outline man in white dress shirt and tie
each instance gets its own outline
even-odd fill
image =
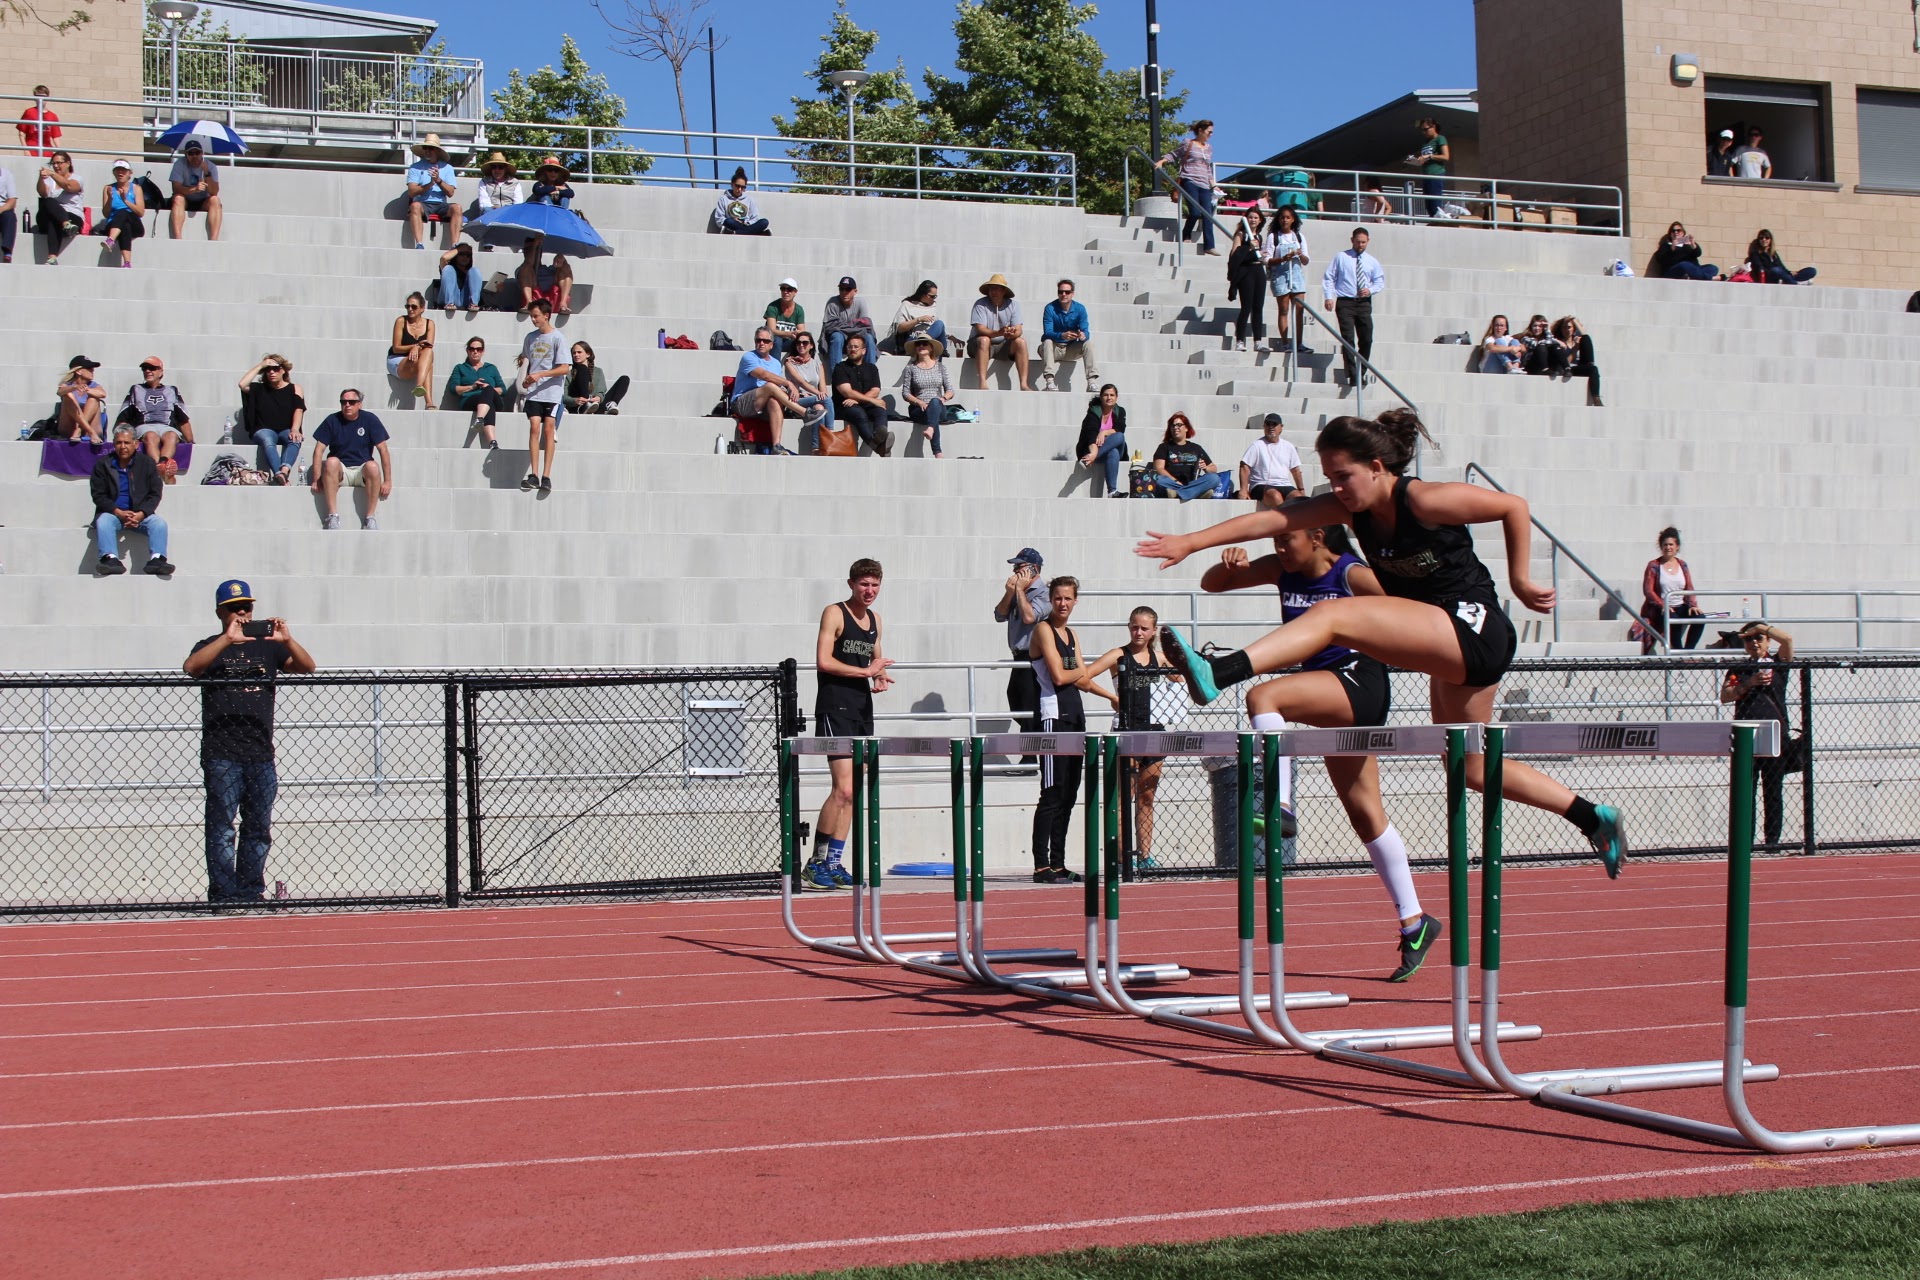
[[[1354,360],[1353,350],[1357,349],[1362,358],[1370,361],[1373,329],[1371,310],[1372,296],[1385,288],[1384,274],[1377,259],[1367,252],[1371,234],[1364,228],[1356,228],[1352,233],[1350,249],[1335,256],[1327,267],[1323,277],[1324,308],[1335,311],[1340,333],[1346,345],[1342,355],[1350,384],[1358,387],[1361,374]]]

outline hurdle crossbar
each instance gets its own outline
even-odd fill
[[[1722,1059],[1717,1064],[1717,1077],[1732,1126],[1718,1125],[1615,1102],[1558,1085],[1535,1094],[1534,1101],[1554,1108],[1717,1144],[1778,1154],[1796,1154],[1920,1144],[1920,1123],[1859,1125],[1778,1132],[1758,1122],[1747,1101],[1744,1085],[1758,1079],[1746,1065],[1752,867],[1755,826],[1755,758],[1778,754],[1782,747],[1779,722],[1761,721],[1690,726],[1666,725],[1664,729],[1718,729],[1719,736],[1687,754],[1731,755],[1728,833],[1729,855],[1723,983],[1725,1015]],[[1513,733],[1514,752],[1538,750],[1536,737]],[[1675,753],[1685,738],[1678,734],[1660,743],[1663,753]]]
[[[1731,750],[1734,726],[1726,722],[1597,724],[1523,724],[1487,727],[1485,738],[1482,829],[1481,1005],[1483,1017],[1496,1017],[1499,1008],[1503,898],[1503,782],[1505,757],[1510,746],[1515,753],[1609,755],[1725,755]],[[1505,1063],[1498,1042],[1481,1045],[1484,1063],[1475,1058],[1470,1047],[1462,1050],[1462,1061],[1477,1077],[1483,1070],[1503,1091],[1550,1106],[1584,1111],[1565,1102],[1594,1095],[1723,1085],[1726,1080],[1761,1081],[1778,1078],[1777,1066],[1750,1064],[1745,1057],[1605,1068],[1580,1068],[1541,1072],[1515,1072]],[[1647,1126],[1727,1145],[1746,1145],[1733,1130],[1684,1118],[1662,1116],[1669,1123]],[[1636,1108],[1618,1107],[1636,1117],[1663,1115]],[[1778,753],[1778,732],[1769,735],[1768,749]]]

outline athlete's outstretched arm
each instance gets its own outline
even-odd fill
[[[1210,593],[1220,593],[1254,587],[1278,584],[1281,569],[1278,555],[1269,554],[1251,561],[1243,547],[1227,547],[1222,553],[1220,561],[1206,570],[1201,579],[1201,588]]]
[[[1136,544],[1135,553],[1143,557],[1159,559],[1161,569],[1170,568],[1197,551],[1212,547],[1277,537],[1294,528],[1316,528],[1331,524],[1350,524],[1351,516],[1338,499],[1329,494],[1271,510],[1244,514],[1188,534],[1168,534],[1149,531],[1147,537]]]
[[[1555,592],[1532,583],[1529,572],[1532,527],[1529,506],[1524,497],[1464,483],[1453,482],[1410,485],[1407,494],[1408,510],[1426,525],[1461,525],[1499,522],[1503,527],[1511,593],[1532,611],[1546,613],[1554,609]]]

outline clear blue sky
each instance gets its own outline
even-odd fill
[[[1188,114],[1216,119],[1215,151],[1222,161],[1254,161],[1417,88],[1471,88],[1476,84],[1472,0],[1376,0],[1358,8],[1293,0],[1159,0],[1162,64],[1177,74],[1173,85],[1191,88]],[[484,59],[489,89],[505,84],[508,70],[557,63],[560,35],[572,34],[593,69],[606,74],[628,103],[630,127],[670,129],[679,125],[670,72],[663,63],[642,63],[613,51],[606,23],[585,0],[529,4],[526,0],[389,0],[384,5],[358,0],[365,7],[434,18],[452,54]],[[793,95],[810,91],[802,76],[817,56],[833,11],[832,0],[717,0],[706,9],[725,44],[718,50],[719,127],[726,131],[769,134],[774,114],[790,114]],[[869,66],[890,66],[900,57],[915,82],[926,67],[952,74],[952,5],[935,0],[848,0],[853,20],[882,37]],[[1112,0],[1091,23],[1112,68],[1134,68],[1145,62],[1143,0]],[[693,129],[708,127],[708,75],[703,51],[687,67],[688,114]]]

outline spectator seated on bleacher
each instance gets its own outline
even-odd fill
[[[851,425],[877,456],[890,457],[893,438],[886,425],[889,419],[886,402],[880,391],[880,381],[877,367],[868,357],[868,337],[857,333],[847,337],[845,358],[833,364],[828,376],[832,388],[835,413],[839,419]]]
[[[1584,376],[1587,381],[1587,404],[1591,407],[1603,407],[1601,396],[1601,375],[1597,365],[1593,340],[1584,330],[1575,316],[1569,315],[1556,320],[1551,327],[1552,338],[1566,351],[1565,377]]]
[[[83,355],[77,355],[71,359],[67,373],[57,385],[56,438],[69,441],[85,439],[97,444],[103,442],[105,388],[91,376],[100,365]]]
[[[18,193],[10,172],[0,167],[0,264],[11,263],[19,226]]]
[[[473,211],[476,215],[499,208],[503,208],[524,202],[525,196],[514,165],[500,152],[494,151],[481,168],[481,179]],[[483,246],[484,252],[492,246]]]
[[[838,283],[838,292],[825,306],[822,319],[822,329],[827,345],[827,357],[829,365],[837,365],[844,357],[849,339],[856,335],[863,338],[862,350],[868,363],[877,363],[875,328],[865,299],[858,296],[857,280],[850,276],[843,276]]]
[[[1057,370],[1062,356],[1077,347],[1082,367],[1083,387],[1098,380],[1097,361],[1087,309],[1074,297],[1076,286],[1070,278],[1057,281],[1056,299],[1043,307],[1043,335],[1041,345],[1044,390],[1055,390]]]
[[[341,392],[339,411],[328,416],[313,434],[314,460],[311,469],[310,490],[323,496],[325,512],[322,518],[323,530],[339,530],[338,497],[341,487],[362,489],[366,506],[361,528],[372,532],[378,529],[376,512],[380,501],[392,496],[393,472],[388,442],[389,434],[375,414],[362,411],[363,395],[357,388],[347,388]]]
[[[193,441],[192,425],[178,388],[165,383],[165,366],[160,357],[150,356],[141,362],[142,382],[130,387],[114,424],[132,427],[146,454],[155,464],[164,483],[177,483],[176,454],[180,441]]]
[[[82,183],[74,172],[72,157],[66,151],[56,151],[39,170],[36,182],[38,201],[35,225],[47,239],[46,265],[56,265],[59,254],[71,239],[86,232],[90,219]]]
[[[481,305],[484,282],[480,272],[474,264],[474,249],[470,242],[463,241],[440,255],[439,298],[447,317],[452,318],[456,307],[465,308],[470,320]]]
[[[971,331],[970,344],[979,385],[988,388],[988,373],[992,360],[999,358],[1010,360],[1020,391],[1030,391],[1029,356],[1024,340],[1024,329],[1021,311],[1014,292],[1002,275],[996,273],[978,287],[982,298],[973,305],[970,317]]]
[[[717,197],[711,216],[711,227],[722,234],[768,236],[770,232],[768,220],[761,216],[754,198],[747,190],[748,180],[743,167],[737,167],[730,180],[728,189]]]
[[[938,286],[933,280],[922,280],[914,292],[903,299],[893,318],[890,332],[882,345],[892,344],[892,350],[897,354],[907,354],[914,339],[923,334],[935,338],[946,351],[949,336],[944,324],[935,313],[935,304],[938,299]]]
[[[563,208],[571,208],[575,193],[570,184],[568,172],[555,155],[543,158],[536,171],[535,179],[528,202],[549,204]]]
[[[523,243],[523,262],[515,274],[520,296],[520,311],[526,311],[535,299],[544,299],[558,316],[570,314],[570,300],[574,277],[570,264],[564,255],[556,253],[549,265],[541,265],[541,247],[545,237],[531,235]]]
[[[736,371],[729,411],[737,419],[766,419],[770,434],[769,444],[774,452],[793,456],[793,451],[782,444],[785,413],[804,416],[806,412],[798,402],[780,362],[773,357],[773,335],[770,329],[762,327],[755,330],[753,350],[743,353]]]
[[[275,485],[288,485],[302,445],[305,404],[302,388],[291,381],[291,363],[283,356],[270,352],[239,378],[242,402],[241,424],[245,437],[257,445],[263,467]]]
[[[148,538],[149,556],[143,571],[156,576],[170,576],[176,567],[166,560],[168,533],[166,521],[156,513],[163,494],[161,475],[151,458],[139,450],[133,427],[120,425],[115,431],[112,452],[100,458],[90,475],[90,490],[95,509],[93,524],[98,557],[95,567],[96,577],[123,574],[126,567],[117,554],[119,535],[123,529],[142,532]]]
[[[1817,268],[1807,267],[1794,271],[1784,265],[1776,249],[1771,231],[1762,228],[1750,244],[1747,256],[1747,268],[1755,283],[1802,284],[1809,282],[1817,275]]]
[[[630,379],[623,374],[609,387],[603,370],[598,366],[597,357],[591,345],[584,341],[575,341],[570,348],[569,368],[562,400],[567,414],[617,414],[630,385]]]
[[[184,148],[183,155],[175,160],[170,171],[171,199],[170,228],[172,239],[181,239],[188,212],[203,212],[207,219],[207,234],[210,241],[218,241],[223,219],[223,209],[220,198],[220,179],[216,166],[205,157],[203,145],[196,139],[190,139]]]
[[[775,355],[784,359],[792,350],[798,335],[807,331],[805,308],[797,302],[798,282],[790,277],[781,280],[778,286],[779,296],[766,307],[762,319],[775,335]]]
[[[412,395],[423,400],[429,396],[433,373],[436,325],[425,313],[425,297],[417,291],[408,295],[403,316],[394,320],[386,363],[388,377],[413,384]]]
[[[471,426],[480,432],[485,448],[496,449],[495,422],[507,395],[506,386],[498,369],[485,359],[485,341],[476,334],[467,340],[464,361],[454,367],[447,380],[446,391],[460,407],[472,415]]]
[[[108,252],[119,251],[121,267],[132,267],[132,242],[145,234],[144,218],[147,208],[143,191],[133,177],[131,163],[123,158],[113,161],[113,180],[102,190],[101,207],[106,218],[105,247]]]
[[[1655,249],[1651,266],[1653,274],[1666,278],[1700,280],[1716,280],[1720,274],[1717,266],[1701,263],[1702,248],[1680,221],[1674,221]]]
[[[1129,492],[1121,485],[1120,476],[1128,455],[1126,435],[1126,410],[1118,404],[1118,388],[1110,383],[1102,386],[1098,395],[1090,401],[1082,422],[1075,449],[1078,464],[1094,473],[1089,496],[1099,497],[1103,483],[1107,492],[1115,497],[1127,497]]]
[[[1476,371],[1480,373],[1507,374],[1524,372],[1524,363],[1527,352],[1527,345],[1510,333],[1508,317],[1497,313],[1491,320],[1481,342]]]
[[[457,172],[450,162],[437,134],[429,133],[411,149],[416,159],[406,170],[406,187],[408,199],[408,225],[416,250],[425,248],[424,222],[428,220],[441,221],[447,228],[447,243],[457,241],[461,231],[462,215],[455,198],[457,187]]]
[[[923,427],[922,433],[936,459],[943,457],[940,428],[948,408],[957,393],[944,362],[945,345],[928,335],[913,339],[911,360],[903,369],[895,385],[909,405],[908,418]]]
[[[1552,337],[1547,317],[1536,313],[1530,320],[1526,331],[1519,337],[1526,351],[1522,362],[1525,373],[1538,376],[1564,376],[1567,368],[1567,349]]]

